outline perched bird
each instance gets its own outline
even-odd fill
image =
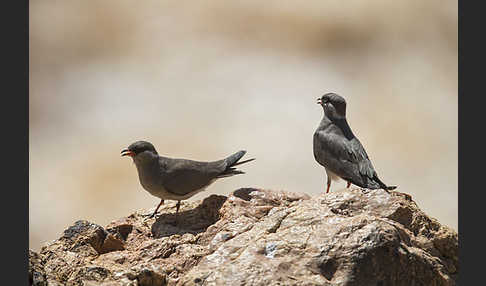
[[[180,207],[180,201],[187,199],[202,191],[216,180],[222,178],[240,174],[244,174],[244,172],[236,169],[235,166],[252,161],[253,159],[238,162],[247,151],[240,151],[224,159],[211,162],[203,162],[184,159],[177,159],[159,156],[155,148],[150,142],[142,141],[137,141],[121,151],[121,156],[130,156],[135,164],[138,172],[139,180],[143,188],[153,195],[161,199],[161,200],[151,217],[155,216],[159,208],[164,202],[164,200],[177,200],[176,211],[176,217]]]
[[[327,175],[327,188],[326,193],[329,192],[331,181],[341,178],[347,181],[347,189],[351,183],[363,188],[372,189],[383,189],[386,191],[395,189],[397,186],[388,186],[381,181],[373,167],[369,158],[365,150],[358,139],[354,135],[349,126],[346,119],[346,102],[344,98],[334,93],[328,93],[317,99],[317,103],[323,107],[324,115],[318,127],[313,136],[313,149],[315,160],[324,167]]]

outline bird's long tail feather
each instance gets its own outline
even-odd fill
[[[383,183],[375,174],[374,179],[377,181],[381,188],[387,191],[396,189],[398,187],[396,186],[388,186],[384,183]]]
[[[239,162],[237,161],[240,160],[246,153],[247,152],[242,150],[232,155],[225,159],[227,163],[227,167],[225,171],[218,176],[218,178],[227,177],[239,174],[244,174],[245,172],[238,170],[233,167],[252,161],[256,159],[254,158],[250,159]]]
[[[233,167],[239,165],[255,160],[257,158],[254,158],[246,160],[239,162],[237,162],[232,165],[231,166]]]

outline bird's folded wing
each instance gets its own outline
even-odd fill
[[[185,195],[187,194],[203,188],[210,184],[220,173],[223,165],[218,161],[214,162],[203,162],[181,159],[172,159],[172,161],[164,171],[163,169],[163,185],[166,190],[172,193],[180,195]]]
[[[321,152],[325,153],[327,158],[331,161],[331,164],[337,169],[331,170],[344,178],[348,178],[350,179],[357,176],[365,176],[369,178],[373,178],[375,172],[366,152],[358,139],[354,137],[350,140],[342,136],[331,133],[326,133],[323,131],[319,131],[317,135],[321,145]]]

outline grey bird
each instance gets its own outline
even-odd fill
[[[203,162],[185,159],[178,159],[159,156],[155,148],[150,142],[144,141],[137,141],[128,146],[128,148],[121,151],[121,156],[130,156],[135,164],[138,172],[139,180],[143,188],[152,195],[161,199],[160,203],[150,217],[154,217],[159,208],[164,202],[164,200],[174,200],[178,201],[176,207],[176,221],[181,201],[187,199],[202,191],[216,180],[222,178],[240,174],[244,174],[244,172],[236,169],[235,166],[255,160],[255,158],[237,162],[245,155],[246,151],[239,151],[232,155],[224,159],[210,162]]]
[[[352,184],[369,189],[383,189],[387,192],[396,188],[396,186],[388,186],[381,181],[376,173],[366,152],[359,140],[356,138],[346,120],[346,102],[344,98],[337,94],[333,93],[328,93],[317,99],[317,103],[323,107],[324,115],[318,127],[313,136],[313,149],[315,160],[324,167],[327,175],[327,188],[326,193],[329,192],[331,182],[340,178],[347,181],[347,189]]]

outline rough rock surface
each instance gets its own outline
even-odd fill
[[[456,232],[424,214],[408,196],[393,191],[389,194],[382,190],[364,191],[357,188],[333,192],[312,198],[304,194],[248,188],[236,190],[229,197],[212,195],[201,201],[183,204],[175,227],[175,203],[163,205],[157,218],[148,218],[149,210],[140,211],[110,223],[105,228],[86,221],[79,221],[64,231],[63,236],[43,247],[39,254],[29,251],[29,279],[35,285],[70,285],[242,285],[428,285],[456,285],[458,270],[458,237]]]

